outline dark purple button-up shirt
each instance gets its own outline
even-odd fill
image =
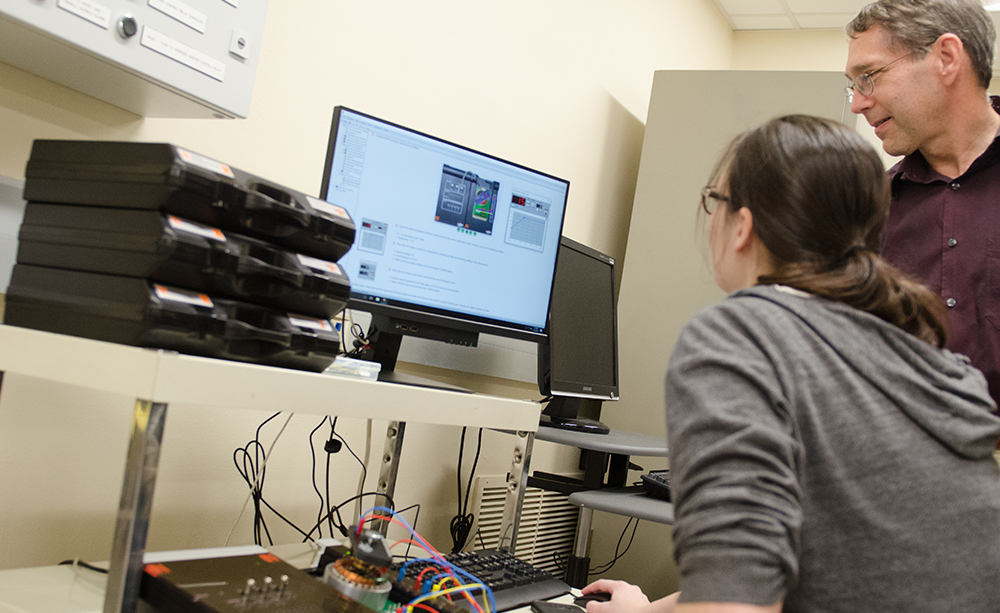
[[[899,269],[919,279],[944,299],[950,315],[951,333],[948,349],[969,356],[974,366],[984,372],[994,401],[1000,400],[1000,137],[959,177],[951,180],[933,170],[919,151],[909,155],[889,171],[892,185],[892,203],[884,234],[883,256]],[[1000,112],[1000,98],[992,97],[994,109]]]

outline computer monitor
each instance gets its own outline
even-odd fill
[[[568,181],[346,108],[338,107],[334,110],[320,197],[349,211],[358,230],[353,248],[339,261],[352,280],[349,307],[373,314],[369,338],[374,344],[369,358],[382,363],[382,380],[434,385],[425,381],[412,382],[394,372],[401,337],[409,335],[467,346],[477,346],[479,332],[536,342],[546,339],[547,315],[569,187]]]
[[[550,309],[547,339],[540,344],[537,354],[539,391],[544,395],[552,397],[543,413],[542,425],[598,433],[608,433],[608,427],[596,420],[582,418],[578,415],[582,399],[616,401],[619,397],[617,330],[615,290],[615,260],[609,256],[566,237],[562,237]]]

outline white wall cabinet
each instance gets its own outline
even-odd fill
[[[9,64],[143,116],[152,117],[229,118],[248,116],[267,9],[267,0],[0,0],[0,61]]]

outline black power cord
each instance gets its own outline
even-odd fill
[[[65,560],[57,564],[60,565],[69,565],[76,566],[100,573],[105,574],[109,573],[108,569],[103,568],[95,566],[77,559],[78,560]]]
[[[594,569],[589,569],[588,574],[592,576],[604,573],[610,571],[614,566],[617,561],[627,553],[633,541],[639,522],[638,518],[629,518],[616,545],[614,558],[609,562]],[[624,551],[619,554],[619,548],[630,524],[635,521],[629,541]]]
[[[356,500],[370,496],[381,496],[386,500],[388,508],[395,510],[395,504],[392,498],[386,494],[381,492],[366,492],[361,494],[350,497],[339,504],[331,507],[328,513],[322,517],[318,519],[317,524],[313,526],[307,534],[303,532],[306,536],[306,540],[312,539],[312,534],[320,529],[320,527],[324,522],[331,521],[335,528],[345,537],[349,537],[349,527],[344,523],[339,510],[346,505]],[[417,506],[419,514],[419,505],[413,505]]]
[[[248,442],[245,447],[237,448],[234,452],[234,462],[239,473],[251,490],[251,497],[254,503],[254,538],[255,544],[263,546],[263,541],[266,536],[269,545],[273,545],[273,541],[266,523],[263,512],[264,508],[269,510],[280,519],[308,539],[309,535],[269,504],[264,498],[263,491],[266,474],[266,453],[263,445],[259,439],[264,426],[282,413],[278,412],[263,421],[257,428],[254,440]]]
[[[465,492],[464,503],[462,497],[462,481],[461,474],[467,428],[462,428],[457,470],[458,494],[458,514],[451,519],[450,530],[453,542],[453,548],[451,553],[457,553],[463,550],[469,538],[474,522],[474,515],[468,512],[469,499],[473,480],[481,451],[483,430],[479,428],[476,453]]]
[[[254,507],[254,540],[256,545],[262,545],[262,538],[265,534],[270,542],[271,538],[262,513],[261,505],[266,503],[263,499],[263,490],[266,468],[263,463],[266,455],[264,447],[259,441],[262,428],[269,422],[276,418],[280,413],[279,411],[263,421],[257,428],[254,440],[248,442],[245,447],[237,448],[234,452],[234,462],[239,473],[250,488]]]

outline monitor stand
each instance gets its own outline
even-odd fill
[[[609,434],[610,428],[601,421],[585,418],[577,417],[581,402],[581,398],[556,396],[551,399],[543,412],[539,423],[540,427],[548,427],[594,434]]]
[[[401,372],[381,370],[378,376],[379,381],[387,382],[396,384],[437,389],[467,393],[475,393],[471,390],[458,386]]]
[[[609,434],[610,428],[601,421],[584,418],[554,418],[543,415],[539,423],[540,427],[548,427],[593,434]]]
[[[377,325],[375,316],[373,318],[372,324],[368,332],[368,336],[371,348],[361,359],[379,363],[381,367],[378,377],[379,381],[403,385],[469,393],[475,393],[471,390],[447,383],[394,371],[403,335],[381,329]]]

